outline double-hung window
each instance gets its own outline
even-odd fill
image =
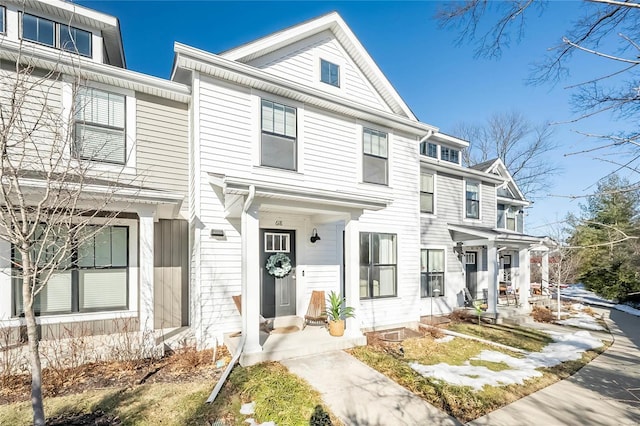
[[[38,315],[45,315],[78,312],[103,311],[126,309],[128,305],[128,227],[118,226],[88,226],[82,230],[84,235],[79,242],[71,244],[71,249],[64,258],[57,259],[59,246],[66,236],[62,231],[54,239],[50,236],[34,248],[34,256],[42,267],[53,261],[59,266],[51,274],[46,283],[35,297],[35,310]],[[12,250],[13,278],[13,311],[16,316],[22,315],[23,311],[21,266],[22,262],[18,251],[14,246]],[[45,270],[42,275],[48,275]]]
[[[480,219],[480,184],[477,182],[469,181],[465,181],[465,217],[469,219]]]
[[[442,146],[441,149],[441,160],[446,161],[457,164],[459,164],[459,151],[451,148],[449,148]]]
[[[77,158],[120,164],[125,164],[126,160],[125,101],[126,96],[92,88],[83,87],[78,91],[75,104],[74,148]]]
[[[421,297],[433,297],[444,296],[445,290],[444,283],[445,259],[444,250],[440,249],[421,249]]]
[[[278,168],[292,170],[296,170],[296,152],[297,132],[296,109],[285,105],[263,99],[261,103],[262,116],[261,121],[261,165]]]
[[[363,128],[363,180],[364,182],[388,185],[388,137],[387,133],[367,128]]]
[[[77,53],[83,56],[92,57],[92,36],[91,32],[87,31],[71,26],[55,22],[51,20],[25,13],[22,13],[22,38],[31,41],[70,52]]]
[[[323,59],[320,60],[321,76],[321,82],[337,87],[340,87],[340,69],[339,65],[330,62]]]
[[[431,173],[421,173],[420,200],[420,211],[426,213],[434,213],[434,175]]]
[[[396,234],[372,233],[364,232],[360,234],[360,298],[363,299],[397,296],[396,274],[397,265],[396,248]]]

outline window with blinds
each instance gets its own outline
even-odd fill
[[[126,119],[125,96],[93,88],[81,88],[77,93],[75,106],[74,147],[76,155],[82,159],[120,164],[126,164]]]
[[[373,129],[363,128],[363,180],[364,182],[388,185],[388,137],[387,133],[381,132]]]
[[[285,105],[263,99],[261,103],[261,165],[278,168],[292,170],[296,170],[296,148],[297,132],[296,109]]]

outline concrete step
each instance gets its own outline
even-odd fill
[[[517,325],[530,324],[534,322],[533,318],[527,314],[517,314],[519,315],[514,315],[506,317],[499,317],[499,323],[510,325]]]

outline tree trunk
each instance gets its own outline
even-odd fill
[[[31,374],[31,401],[33,412],[33,424],[36,426],[45,426],[45,416],[43,404],[42,389],[42,370],[39,349],[39,343],[35,313],[34,308],[34,298],[32,288],[35,284],[35,279],[27,250],[22,254],[23,264],[22,290],[23,296],[23,306],[27,329],[28,343]]]

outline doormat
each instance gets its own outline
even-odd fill
[[[301,329],[297,326],[285,326],[287,327],[282,327],[276,328],[271,331],[271,334],[287,334],[297,332]]]

